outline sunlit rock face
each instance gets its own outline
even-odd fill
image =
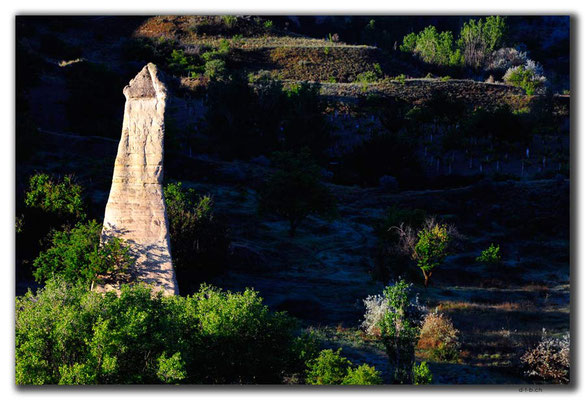
[[[129,275],[132,281],[141,281],[154,286],[155,290],[162,290],[165,295],[178,295],[178,287],[171,259],[169,232],[162,183],[163,179],[164,117],[167,94],[166,88],[155,65],[149,62],[123,90],[126,99],[122,133],[115,164],[111,188],[105,212],[102,240],[106,240],[112,236],[124,239],[128,244],[136,260],[135,266]],[[120,282],[113,279],[107,279],[97,289],[98,291],[119,290]]]

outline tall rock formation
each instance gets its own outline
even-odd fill
[[[130,279],[154,285],[156,290],[162,290],[165,295],[178,294],[178,288],[171,258],[169,232],[162,184],[163,172],[164,117],[167,93],[166,88],[155,65],[149,62],[123,90],[126,100],[121,138],[115,163],[111,189],[105,212],[102,240],[107,240],[111,235],[126,240],[136,260],[135,266],[130,273]],[[107,279],[98,287],[97,291],[119,290],[119,283]]]

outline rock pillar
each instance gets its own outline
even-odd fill
[[[102,240],[106,240],[111,236],[119,237],[127,242],[136,261],[135,267],[130,272],[130,279],[154,285],[156,290],[162,290],[166,296],[179,293],[171,258],[169,232],[162,182],[163,177],[164,119],[167,91],[154,64],[149,62],[123,90],[126,99],[121,138],[115,163],[111,189],[105,212]],[[100,291],[119,289],[119,283],[106,280],[98,289]]]

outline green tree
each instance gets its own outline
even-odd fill
[[[317,214],[329,218],[333,218],[337,211],[334,198],[326,186],[320,181],[321,169],[312,159],[308,151],[304,150],[297,154],[289,152],[274,153],[274,165],[279,169],[270,176],[259,194],[259,213],[272,213],[287,219],[289,223],[289,234],[294,237],[297,227],[309,214]]]
[[[180,76],[189,76],[196,75],[202,72],[203,69],[200,64],[199,60],[192,56],[188,55],[182,50],[174,49],[171,53],[167,60],[169,70],[175,75]]]
[[[522,65],[521,66],[513,67],[506,71],[503,80],[507,83],[521,88],[525,90],[526,94],[530,96],[535,94],[539,89],[543,87],[546,80],[543,76],[539,75],[534,69],[527,68]]]
[[[383,384],[381,373],[375,369],[376,368],[367,364],[363,364],[358,367],[350,369],[346,376],[343,380],[342,385],[379,385]]]
[[[391,285],[386,287],[383,294],[388,306],[386,311],[379,324],[382,342],[385,347],[389,360],[394,370],[394,380],[398,383],[412,384],[414,379],[415,347],[419,337],[423,309],[418,303],[418,298],[412,292],[412,284],[407,284],[404,280],[400,280]]]
[[[407,35],[403,38],[403,43],[400,47],[401,51],[406,52],[411,52],[419,56],[425,62],[432,64],[444,66],[456,66],[461,65],[462,60],[460,51],[455,44],[452,31],[448,31],[438,32],[435,26],[430,25],[417,34],[411,33]]]
[[[225,61],[219,59],[215,59],[209,61],[205,63],[204,68],[204,75],[211,79],[220,79],[225,77],[227,69],[226,70],[226,65]]]
[[[42,282],[60,276],[67,282],[89,285],[106,277],[117,279],[124,279],[124,274],[133,263],[133,259],[123,241],[118,238],[110,238],[100,244],[102,225],[93,220],[85,224],[79,223],[73,228],[62,231],[54,231],[50,238],[50,248],[40,253],[33,263],[36,268],[33,275],[37,281]]]
[[[304,358],[300,353],[302,337],[296,336],[297,322],[283,313],[271,313],[256,292],[249,290],[235,294],[204,285],[194,296],[163,296],[160,292],[154,295],[148,286],[141,284],[130,286],[123,284],[120,295],[110,292],[105,295],[88,290],[85,286],[67,284],[61,277],[48,281],[44,288],[16,299],[15,350],[17,384],[140,384],[173,383],[224,384],[282,383],[285,377],[304,372],[291,369],[295,361]]]
[[[452,239],[448,226],[437,223],[425,226],[417,233],[418,241],[416,242],[412,256],[423,273],[425,288],[428,287],[429,281],[434,271],[444,260],[448,254],[449,245]]]
[[[317,358],[308,363],[307,377],[306,382],[311,385],[341,385],[346,375],[352,364],[348,359],[340,355],[341,348],[336,351],[330,349],[322,350]]]
[[[380,372],[373,367],[367,364],[363,364],[355,368],[352,368],[352,363],[340,354],[342,349],[340,348],[336,351],[329,349],[322,350],[316,358],[307,363],[307,373],[306,383],[312,385],[375,385],[383,383]]]
[[[426,361],[424,361],[419,364],[415,364],[414,369],[414,385],[432,384],[433,377],[429,367],[428,366]]]
[[[229,240],[227,226],[215,216],[212,196],[206,195],[198,196],[193,189],[185,189],[181,182],[167,184],[164,188],[165,204],[166,204],[173,261],[180,279],[182,278],[185,287],[194,284],[198,284],[201,279],[214,274],[225,265],[229,247]]]
[[[25,196],[25,203],[27,207],[39,209],[45,212],[54,214],[61,217],[78,220],[85,219],[85,210],[82,187],[75,183],[72,176],[66,176],[60,181],[56,180],[45,173],[39,173],[30,177],[29,182],[29,187]]]
[[[502,45],[506,30],[505,18],[498,16],[488,16],[485,20],[481,19],[477,20],[471,19],[463,24],[458,42],[459,47],[463,53],[465,64],[477,68],[482,67],[488,56]]]
[[[481,263],[492,264],[496,265],[501,263],[502,259],[500,251],[500,247],[498,244],[497,246],[492,243],[489,247],[481,252],[481,255],[476,258],[476,261]]]

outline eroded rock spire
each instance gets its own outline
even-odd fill
[[[163,175],[164,117],[167,94],[166,88],[155,65],[149,62],[123,90],[126,99],[121,138],[115,163],[111,189],[105,212],[102,240],[107,240],[111,235],[126,240],[136,260],[135,266],[130,273],[130,279],[145,282],[168,295],[178,294],[178,287],[171,259],[168,223],[162,185]],[[112,279],[106,279],[105,283],[98,287],[98,291],[111,290],[118,290],[120,283]]]

